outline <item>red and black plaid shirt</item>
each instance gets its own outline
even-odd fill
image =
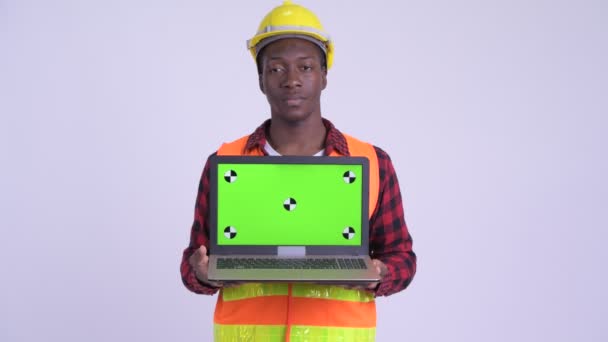
[[[395,171],[388,154],[379,148],[374,146],[378,158],[380,182],[379,187],[379,200],[370,221],[370,254],[372,258],[381,260],[387,267],[389,271],[375,291],[377,296],[388,296],[404,289],[409,285],[416,271],[416,256],[412,249],[412,240],[405,222],[401,195]],[[189,246],[184,251],[181,266],[181,274],[183,282],[188,289],[196,293],[207,294],[214,294],[217,290],[198,281],[188,261],[189,257],[203,244],[208,247],[209,243],[209,227],[206,218],[208,214],[209,188],[209,167],[207,162],[200,180]],[[325,143],[325,156],[334,151],[346,156],[350,155],[345,137],[333,125],[330,121],[323,119],[327,132]],[[266,155],[264,148],[267,141],[267,133],[271,120],[267,120],[251,134],[246,145],[247,150],[258,149]]]

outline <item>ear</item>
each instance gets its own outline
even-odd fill
[[[324,90],[326,88],[327,84],[327,69],[325,68],[323,68],[322,75],[322,88],[320,89]]]
[[[263,94],[265,94],[265,91],[263,82],[263,78],[262,74],[260,74],[258,75],[259,87],[260,89]]]

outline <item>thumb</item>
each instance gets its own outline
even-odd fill
[[[373,263],[378,274],[381,274],[381,268],[379,263],[378,260],[373,260]]]
[[[205,264],[208,263],[209,258],[207,255],[207,250],[205,246],[204,245],[200,245],[202,246],[199,249],[199,253],[201,262]]]
[[[383,278],[386,274],[388,270],[387,269],[385,264],[381,261],[377,259],[373,259],[372,261],[377,271],[381,278]]]

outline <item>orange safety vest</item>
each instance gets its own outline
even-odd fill
[[[347,342],[351,341],[366,342],[375,341],[376,311],[374,295],[371,291],[351,289],[340,286],[298,283],[248,283],[220,289],[214,315],[214,332],[215,340],[221,342],[232,342],[255,341],[274,342],[284,341],[297,342],[302,341]],[[365,156],[370,160],[369,217],[374,213],[379,193],[379,171],[377,155],[373,146],[350,136],[344,134],[351,156]],[[244,151],[249,135],[229,143],[223,144],[216,153],[220,155],[263,155],[261,150]],[[332,152],[329,156],[339,156],[337,152]]]

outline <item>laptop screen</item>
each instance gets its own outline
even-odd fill
[[[366,215],[362,215],[364,200],[363,172],[364,168],[362,164],[353,162],[358,158],[312,157],[226,157],[217,161],[215,172],[212,172],[214,192],[215,228],[214,226],[217,246],[360,246],[362,241],[363,224],[367,233],[366,223],[362,222]]]

